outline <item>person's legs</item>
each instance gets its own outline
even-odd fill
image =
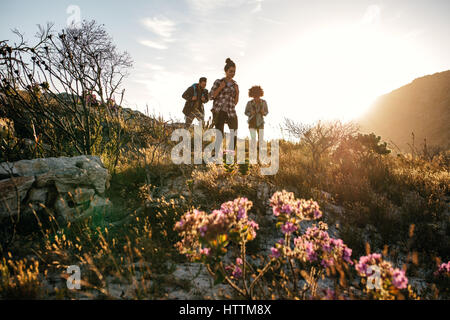
[[[232,147],[230,144],[229,149],[232,150],[236,150],[237,146],[237,137],[238,123],[238,119],[236,115],[236,117],[228,118],[227,121],[228,119],[227,123],[230,130],[234,130],[233,134],[234,133],[233,143]]]
[[[202,127],[203,129],[204,116],[205,115],[200,112],[198,112],[195,114],[195,118],[198,120],[200,127]]]
[[[258,136],[258,151],[259,149],[259,145],[263,145],[262,144],[264,141],[264,126],[263,126],[257,129],[259,130],[257,130]]]
[[[256,137],[257,131],[255,128],[251,127],[249,127],[250,134],[249,149],[249,158],[252,164],[254,164],[256,163],[257,155],[257,150]]]
[[[185,127],[187,130],[191,125],[192,123],[194,118],[192,114],[192,113],[185,117],[186,120]]]
[[[221,111],[216,115],[215,122],[215,129],[219,130],[221,134],[222,135],[216,136],[216,146],[215,144],[216,149],[221,150],[222,146],[224,131],[224,126],[226,119],[226,113],[222,111]]]
[[[257,132],[255,128],[253,128],[249,127],[250,135],[252,141],[254,141],[256,138],[256,132]]]

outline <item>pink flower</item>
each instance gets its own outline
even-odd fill
[[[296,225],[291,222],[286,222],[281,228],[282,232],[285,234],[290,234],[296,231],[299,228]]]
[[[273,207],[273,212],[274,216],[278,217],[279,216],[281,211],[279,207]]]
[[[354,264],[353,263],[351,259],[352,249],[351,249],[347,247],[344,248],[346,249],[344,249],[342,257],[343,257],[343,260],[350,264]]]
[[[443,263],[439,266],[438,270],[434,273],[435,276],[444,275],[450,275],[450,261],[446,263]]]
[[[308,242],[308,241],[304,243],[305,245],[306,250],[307,258],[310,262],[318,260],[317,259],[317,255],[314,249],[313,244],[312,242]]]
[[[245,209],[241,207],[242,208],[239,208],[237,217],[239,221],[241,219],[242,219],[246,217],[246,213]]]
[[[283,204],[281,210],[283,213],[290,214],[292,211],[291,205],[287,204]]]
[[[407,277],[405,275],[405,270],[395,269],[393,273],[392,280],[393,283],[396,288],[400,289],[404,289],[407,287],[408,281]]]
[[[206,233],[207,229],[207,226],[203,226],[199,228],[199,231],[202,237],[204,237]]]
[[[272,257],[277,259],[278,258],[281,256],[279,249],[272,247],[271,249]]]
[[[236,258],[236,265],[242,265],[243,264],[243,260],[240,258]]]
[[[211,249],[209,248],[204,248],[200,250],[200,254],[205,254],[203,255],[209,256]]]
[[[256,221],[250,220],[249,222],[249,226],[254,229],[259,230],[259,226],[258,223],[254,222]]]
[[[233,269],[232,276],[235,278],[240,278],[242,275],[242,271],[240,267],[236,266],[235,265],[234,271]]]
[[[321,265],[325,268],[327,268],[333,265],[334,264],[334,260],[331,258],[329,259],[323,259],[321,263]]]

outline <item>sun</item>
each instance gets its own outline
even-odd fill
[[[406,38],[399,38],[392,34],[385,32],[378,26],[360,24],[353,24],[331,25],[303,31],[294,38],[290,35],[284,47],[274,49],[266,58],[267,73],[271,75],[267,87],[272,87],[277,103],[292,106],[286,113],[304,122],[310,122],[322,119],[339,119],[345,121],[355,119],[367,111],[378,96],[389,90],[389,84],[395,82],[403,73],[408,72],[408,67],[420,58],[414,55],[417,51]]]

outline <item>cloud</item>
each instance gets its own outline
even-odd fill
[[[163,17],[155,17],[151,18],[145,18],[141,20],[141,23],[148,29],[157,35],[161,37],[166,41],[170,41],[172,36],[172,35],[176,29],[176,23],[173,21],[167,18]]]
[[[169,48],[166,45],[149,40],[139,40],[139,43],[142,45],[152,48],[160,50],[164,50]]]
[[[161,71],[165,70],[165,67],[161,65],[146,63],[145,66],[148,69],[155,71]]]
[[[250,12],[252,13],[256,13],[262,11],[262,4],[264,0],[255,0],[254,2],[256,3],[256,7]]]
[[[233,8],[239,7],[249,2],[247,1],[249,0],[213,0],[215,1],[209,0],[187,0],[188,4],[192,7],[191,8],[200,13],[207,14],[211,12],[212,11],[220,9],[224,7],[235,7]]]
[[[370,5],[367,9],[361,20],[362,24],[372,25],[373,24],[377,24],[380,22],[381,12],[381,7],[378,5]]]
[[[270,24],[281,25],[286,25],[286,23],[282,21],[277,21],[279,20],[272,19],[265,17],[259,16],[258,19],[262,21],[266,22]]]

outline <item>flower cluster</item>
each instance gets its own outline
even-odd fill
[[[448,263],[443,263],[439,266],[438,270],[433,274],[436,276],[449,276],[450,278],[450,261],[446,262]]]
[[[339,262],[353,263],[351,259],[352,250],[345,245],[341,239],[335,239],[330,237],[327,231],[328,227],[325,223],[320,222],[319,226],[313,225],[313,227],[307,229],[306,233],[301,236],[294,239],[294,248],[292,249],[290,245],[290,235],[299,230],[299,225],[302,220],[315,220],[322,217],[322,213],[317,202],[312,200],[296,199],[293,193],[284,191],[274,193],[270,200],[270,204],[273,209],[273,214],[277,217],[278,223],[282,232],[285,236],[285,240],[279,241],[275,246],[271,248],[271,257],[278,258],[285,256],[288,258],[294,258],[306,262],[320,264],[322,267],[327,268],[332,266]]]
[[[324,223],[319,223],[319,226],[314,225],[306,230],[306,232],[301,236],[294,239],[294,250],[287,250],[287,255],[294,257],[302,261],[320,265],[325,268],[331,267],[336,264],[344,262],[349,264],[353,264],[351,258],[352,250],[345,245],[341,239],[335,239],[330,237],[327,231],[327,225]]]
[[[322,217],[322,213],[319,208],[319,206],[316,202],[312,200],[298,199],[295,198],[293,193],[282,190],[284,191],[274,193],[274,194],[270,200],[270,204],[273,209],[273,213],[276,217],[280,217],[289,220],[289,219],[302,220],[313,220],[318,219]]]
[[[220,210],[215,210],[210,214],[195,209],[186,213],[175,225],[174,229],[180,233],[182,240],[176,245],[181,254],[185,254],[193,260],[200,259],[211,254],[220,255],[226,252],[225,248],[230,240],[244,241],[244,242],[252,240],[256,237],[256,231],[260,227],[255,221],[248,219],[248,211],[252,206],[252,202],[245,198],[239,198],[222,204]]]
[[[243,262],[241,258],[237,258],[236,260],[236,264],[233,265],[233,264],[230,265],[225,267],[225,269],[233,278],[237,279],[241,277],[242,275],[242,270],[240,266],[244,263]]]
[[[450,299],[450,261],[446,262],[448,263],[442,263],[439,267],[434,273],[435,278],[433,280],[442,298],[446,299]]]
[[[376,281],[380,281],[380,287],[375,289],[385,290],[390,287],[391,283],[397,289],[407,289],[408,280],[405,274],[404,270],[398,269],[399,268],[394,269],[390,262],[385,261],[380,254],[375,253],[369,255],[360,257],[359,263],[355,264],[355,268],[359,275],[363,277],[371,277]]]

